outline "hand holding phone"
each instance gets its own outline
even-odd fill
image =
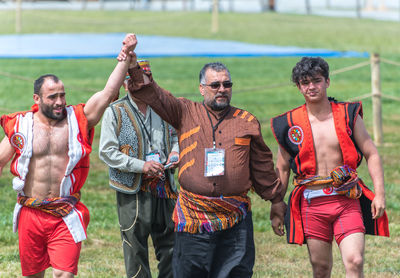
[[[173,163],[177,162],[179,159],[179,157],[177,156],[171,156],[170,161],[168,164],[164,165],[164,169],[167,169],[171,167]]]

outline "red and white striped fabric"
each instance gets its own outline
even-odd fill
[[[88,130],[87,124],[87,120],[83,112],[84,104],[66,107],[69,131],[68,150],[69,161],[65,171],[64,177],[61,182],[59,197],[65,197],[80,191],[86,180],[89,170],[89,155],[92,149],[91,145],[93,140],[94,130]],[[16,152],[10,167],[11,173],[16,176],[13,180],[13,189],[18,193],[24,195],[23,191],[25,183],[25,179],[28,172],[30,160],[32,156],[33,128],[33,114],[38,111],[38,107],[35,103],[29,111],[18,112],[8,115],[3,115],[0,120],[0,123]],[[78,202],[72,212],[63,218],[76,243],[86,239],[86,229],[90,219],[88,210],[83,203]],[[17,202],[14,211],[13,229],[16,233],[18,224],[18,218],[21,207]]]

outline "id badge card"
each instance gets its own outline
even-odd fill
[[[224,149],[220,149],[206,148],[205,151],[205,171],[204,176],[207,177],[218,176],[222,176],[224,175],[225,163],[225,151]]]
[[[161,163],[160,155],[158,151],[153,151],[147,154],[146,155],[146,161],[154,161],[160,163]]]

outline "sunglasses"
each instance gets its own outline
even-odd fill
[[[226,90],[228,88],[232,88],[233,84],[231,81],[223,81],[225,82],[220,83],[222,82],[213,82],[209,84],[202,84],[205,86],[209,86],[210,88],[215,90],[220,88],[221,84]]]

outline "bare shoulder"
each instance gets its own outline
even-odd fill
[[[7,163],[12,157],[15,152],[15,151],[10,142],[7,136],[5,136],[0,143],[0,167],[1,167]]]
[[[359,146],[365,141],[368,140],[372,140],[366,128],[363,120],[361,116],[359,115],[358,115],[355,121],[353,133],[356,141]]]

